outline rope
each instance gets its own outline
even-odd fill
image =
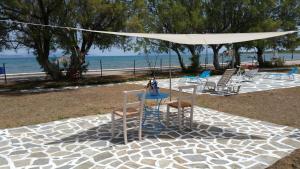
[[[71,27],[66,27],[62,26],[48,25],[43,24],[31,23],[18,21],[6,20],[0,20],[0,22],[5,22],[10,24],[14,23],[17,24],[30,25],[34,26],[47,27],[53,28],[64,29],[72,30],[83,31],[89,32],[102,33],[109,33],[105,31],[102,31],[92,30],[79,28]]]

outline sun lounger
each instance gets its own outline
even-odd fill
[[[218,94],[228,95],[232,94],[236,94],[238,93],[241,86],[240,84],[236,83],[234,83],[230,82],[232,77],[234,74],[236,70],[234,69],[227,69],[224,73],[220,79],[217,83],[212,81],[207,81],[204,86],[203,89],[203,91],[207,91],[214,92]]]
[[[253,70],[246,71],[242,76],[244,81],[253,81],[254,77],[257,75],[258,71],[258,69],[251,69]]]
[[[288,73],[277,73],[267,74],[263,76],[263,78],[268,79],[272,79],[281,80],[287,78],[289,80],[294,80],[295,78],[294,73],[295,75],[298,71],[298,68],[297,67],[293,67]]]
[[[206,70],[204,71],[200,74],[197,76],[185,76],[179,80],[182,81],[189,83],[194,83],[201,84],[205,82],[206,80],[207,82],[207,78],[210,77],[211,71],[212,70]]]

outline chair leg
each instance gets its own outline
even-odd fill
[[[170,107],[171,106],[167,105],[167,109],[166,118],[166,125],[168,128],[169,124],[169,119],[170,111]]]
[[[182,117],[181,108],[178,108],[178,120],[179,130],[182,130],[182,123],[181,125],[182,121]]]
[[[139,135],[138,133],[139,137],[140,142],[142,139],[142,115],[143,117],[142,113],[140,113],[139,120]]]
[[[127,123],[126,116],[123,116],[123,128],[124,142],[126,145],[128,143],[127,136],[127,125],[126,121]]]
[[[112,138],[114,138],[115,134],[115,114],[113,113],[112,112],[111,117],[112,122],[111,126]]]
[[[193,115],[194,107],[192,105],[190,115],[190,129],[192,129],[193,119]]]

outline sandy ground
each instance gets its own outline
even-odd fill
[[[8,128],[41,123],[67,118],[112,112],[114,108],[122,105],[123,95],[120,93],[125,90],[139,89],[143,87],[136,85],[123,85],[117,85],[86,88],[56,92],[52,92],[33,94],[11,93],[0,93],[0,128]],[[300,128],[300,87],[295,88],[291,88],[237,95],[226,97],[203,95],[197,97],[197,105],[237,115],[262,120],[278,124]],[[291,155],[277,162],[270,168],[300,168],[300,149]]]
[[[121,94],[122,91],[140,88],[140,86],[129,85],[119,85],[111,87],[97,87],[85,89],[70,90],[66,91],[42,93],[36,94],[22,94],[18,93],[10,94],[0,94],[0,111],[1,109],[0,117],[1,121],[0,124],[0,128],[6,128],[41,123],[66,118],[97,114],[110,112],[116,107],[121,106],[122,95]]]
[[[300,149],[297,149],[288,156],[278,161],[274,164],[271,166],[267,168],[269,169],[299,169],[300,167]]]

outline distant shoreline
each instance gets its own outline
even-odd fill
[[[145,67],[136,67],[135,69],[132,67],[123,68],[111,69],[102,69],[102,72],[103,76],[116,75],[132,74],[132,76],[134,72],[139,73],[144,73],[151,70],[151,69],[155,69],[158,72],[163,71],[161,72],[166,72],[170,69],[169,68],[168,66],[165,66],[161,67],[157,67],[153,68]],[[7,74],[7,79],[13,80],[17,80],[19,78],[23,79],[30,78],[44,78],[46,77],[46,73],[44,72],[29,72],[27,73],[11,73]],[[92,70],[88,70],[84,75],[101,75],[101,70],[99,69],[90,69]],[[296,65],[300,65],[300,58],[299,60],[287,61],[285,63],[286,66]],[[172,71],[179,71],[181,70],[180,66],[172,66]],[[248,62],[242,62],[242,65],[252,65],[252,62]],[[206,67],[209,68],[213,68],[213,64],[207,64]],[[206,65],[202,64],[200,65],[203,67]],[[2,79],[1,75],[0,77],[0,81]]]
[[[88,63],[88,70],[96,70],[101,68],[101,64],[103,70],[112,69],[123,70],[127,68],[132,68],[134,67],[139,68],[148,67],[149,65],[145,56],[141,55],[134,55],[130,56],[88,56],[86,59],[86,63]],[[35,57],[30,57],[6,56],[4,57],[0,57],[0,67],[2,67],[2,63],[5,63],[6,69],[7,74],[30,73],[35,72],[42,72],[41,66],[38,63]],[[148,56],[151,61],[151,67],[156,66],[156,67],[165,66],[169,65],[169,55],[159,55],[158,57],[154,56]],[[242,53],[241,58],[241,62],[248,62],[252,63],[252,61],[256,62],[255,54],[249,52],[247,53]],[[207,61],[206,59],[206,55],[202,54],[200,57],[200,61],[199,63],[208,65],[213,63],[213,59],[212,54],[208,54]],[[180,66],[177,55],[171,55],[171,66]],[[225,64],[231,61],[232,57],[220,56],[219,61],[220,64],[224,63]],[[286,61],[290,60],[292,59],[291,54],[283,54],[279,53],[278,56]],[[185,65],[190,65],[191,61],[189,55],[183,55],[182,57]],[[273,53],[266,53],[263,57],[265,61],[269,61],[273,57]],[[295,53],[293,59],[294,60],[300,60],[300,54]],[[63,65],[61,63],[59,68],[63,69]],[[54,61],[54,57],[50,59]]]
[[[37,57],[35,55],[21,54],[1,54],[0,52],[0,58],[33,58]],[[87,57],[119,57],[140,56],[144,56],[143,54],[129,55],[96,55],[92,54],[94,55],[87,55]],[[241,54],[252,54],[257,53],[254,51],[242,51]],[[292,51],[278,51],[279,54],[292,54]],[[48,57],[52,58],[56,58],[64,55],[62,54],[58,56],[57,54],[55,55],[51,55]],[[169,54],[152,54],[150,55],[157,56],[155,55],[162,56],[166,56]],[[293,55],[294,54],[300,54],[300,50],[295,50],[293,53]],[[273,54],[273,51],[265,51],[264,54]],[[201,55],[205,55],[205,52],[203,51],[202,50]],[[211,51],[207,53],[210,54],[214,54]],[[172,54],[173,56],[176,54]]]

